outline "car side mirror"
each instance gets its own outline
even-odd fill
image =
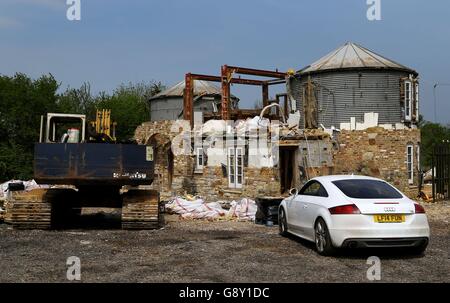
[[[289,190],[289,194],[292,196],[296,196],[298,195],[298,191],[297,188],[292,188]]]

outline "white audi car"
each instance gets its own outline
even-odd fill
[[[385,181],[372,177],[348,175],[335,175],[318,177],[311,179],[298,191],[292,188],[291,196],[283,200],[279,208],[279,226],[281,236],[289,233],[314,242],[318,253],[322,255],[331,255],[336,248],[379,247],[398,247],[409,248],[412,253],[422,254],[428,245],[430,235],[430,231],[424,208],[407,197]]]

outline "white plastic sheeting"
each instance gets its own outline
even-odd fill
[[[245,220],[254,221],[257,208],[255,201],[250,199],[244,198],[239,201],[235,201],[231,202],[231,208],[228,210],[223,209],[219,202],[206,202],[202,199],[198,199],[191,201],[184,199],[180,197],[176,197],[165,205],[168,212],[178,214],[185,219],[205,219],[209,220],[228,219],[232,220],[235,219],[245,221]]]
[[[7,198],[9,194],[8,185],[11,183],[18,183],[22,182],[24,185],[25,190],[28,191],[38,188],[46,188],[49,186],[45,185],[38,185],[35,181],[35,180],[26,181],[18,180],[11,180],[1,184],[0,185],[0,199],[3,200]]]

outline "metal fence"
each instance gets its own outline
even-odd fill
[[[450,185],[450,146],[449,142],[444,144],[440,144],[435,146],[433,150],[432,163],[432,183],[433,201],[445,199],[449,199]]]

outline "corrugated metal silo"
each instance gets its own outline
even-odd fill
[[[297,72],[295,78],[291,83],[292,93],[302,117],[301,122],[302,126],[309,126],[305,119],[311,109],[307,105],[313,103],[315,108],[310,114],[314,116],[316,127],[322,125],[328,128],[332,126],[339,128],[341,123],[349,123],[351,118],[355,117],[357,122],[364,122],[364,113],[373,112],[378,113],[378,124],[397,124],[395,123],[415,124],[417,118],[418,95],[414,94],[414,88],[418,86],[417,72],[407,67],[379,55],[363,47],[353,43],[347,43],[303,69]],[[405,81],[411,83],[407,93],[405,98]]]

